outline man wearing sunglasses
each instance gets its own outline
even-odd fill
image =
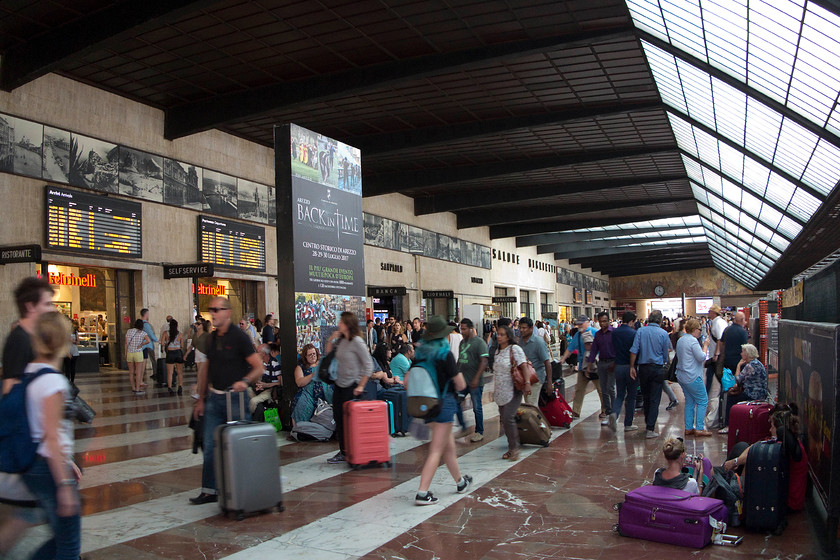
[[[190,502],[197,505],[218,501],[214,465],[214,432],[216,427],[227,422],[228,414],[225,391],[242,392],[261,378],[263,371],[263,362],[255,350],[251,339],[244,331],[232,325],[231,319],[232,313],[229,301],[221,296],[212,300],[209,310],[215,330],[212,334],[208,346],[207,357],[208,367],[200,369],[197,382],[199,399],[194,409],[194,418],[204,415],[204,424],[202,486],[201,492],[196,498],[190,498]],[[240,414],[240,406],[233,406],[230,412],[232,420],[246,420]],[[248,397],[245,393],[245,409],[248,410]]]

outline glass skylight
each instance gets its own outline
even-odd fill
[[[692,186],[715,265],[751,287],[756,286],[840,182],[840,17],[808,0],[625,0],[636,26],[654,38],[641,40],[662,100],[670,107],[668,114]],[[679,57],[660,46],[663,42],[675,49]],[[706,65],[716,70],[713,76]]]

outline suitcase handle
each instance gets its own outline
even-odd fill
[[[227,419],[227,423],[233,423],[232,414],[232,401],[231,394],[235,391],[225,391],[226,399]],[[244,391],[238,392],[240,399],[240,419],[245,419]]]

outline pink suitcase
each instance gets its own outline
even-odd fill
[[[363,401],[356,400],[346,402],[344,406],[344,432],[347,464],[352,468],[357,469],[367,466],[375,466],[381,464],[390,468],[390,437],[388,404],[384,401]]]
[[[732,449],[735,444],[741,441],[752,444],[770,437],[769,421],[773,406],[765,402],[742,402],[732,406],[729,416],[728,437],[728,449]]]
[[[628,492],[624,503],[619,505],[619,519],[617,530],[621,535],[645,540],[694,548],[703,548],[712,541],[714,530],[709,520],[710,516],[721,523],[728,518],[727,510],[722,500],[692,495],[685,491],[666,487],[649,485]]]

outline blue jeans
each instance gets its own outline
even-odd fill
[[[624,423],[625,427],[632,425],[634,416],[637,390],[638,390],[638,379],[632,379],[630,376],[630,365],[616,365],[614,372],[616,387],[616,396],[615,401],[616,405],[613,411],[617,416],[620,414],[620,403],[624,403],[625,412]]]
[[[204,418],[203,447],[202,492],[215,495],[217,486],[215,476],[214,453],[215,445],[214,436],[215,428],[227,422],[227,407],[225,395],[209,392],[205,402]],[[234,393],[231,400],[232,420],[244,420],[249,419],[248,407],[249,399],[247,394],[243,392],[245,403],[245,416],[240,416],[239,395]]]
[[[43,544],[32,557],[33,560],[77,560],[80,554],[81,542],[81,526],[79,514],[66,517],[59,517],[57,510],[57,488],[53,477],[46,459],[39,456],[31,469],[22,475],[24,482],[30,491],[38,500],[45,513],[53,534],[52,538]],[[73,486],[73,492],[78,493],[77,487]]]
[[[643,396],[643,408],[647,431],[655,431],[665,376],[665,370],[664,365],[650,364],[640,364],[637,369],[638,378]]]
[[[424,422],[428,424],[432,422],[439,423],[452,423],[457,411],[461,409],[455,398],[454,394],[448,391],[441,397],[441,409],[438,415],[433,418],[427,418]]]
[[[483,386],[479,386],[473,389],[471,388],[464,389],[464,394],[469,394],[473,404],[473,409],[475,417],[475,429],[476,433],[483,434],[484,430],[483,421],[483,411],[482,404]],[[461,426],[465,426],[463,411],[459,405],[456,411],[456,416]]]
[[[708,401],[708,395],[706,391],[704,380],[702,376],[698,376],[691,383],[687,384],[680,382],[685,398],[684,418],[686,431],[694,429],[699,430],[704,430],[704,424]]]

